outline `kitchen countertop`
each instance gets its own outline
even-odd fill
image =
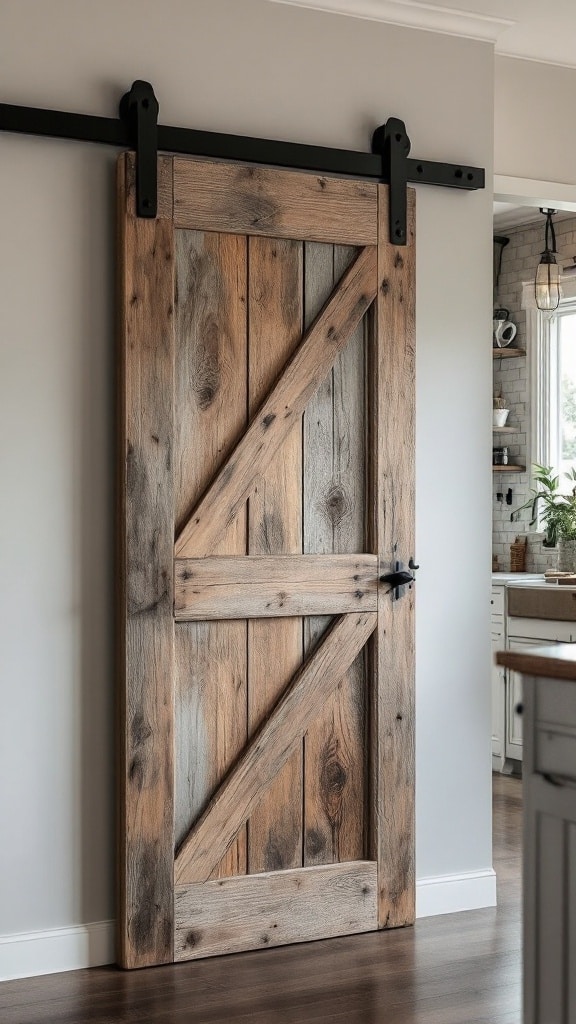
[[[546,590],[547,591],[558,591],[572,593],[576,590],[576,585],[559,584],[554,582],[549,583],[542,579],[531,579],[510,581],[506,583],[506,588],[515,587]]]
[[[526,573],[496,572],[492,574],[492,583],[508,585],[518,583],[535,582],[544,584],[544,575],[535,573]]]
[[[498,664],[527,675],[540,676],[549,678],[576,681],[576,645],[563,643],[540,647],[532,647],[525,650],[497,652],[496,660]]]

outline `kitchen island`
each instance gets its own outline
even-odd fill
[[[563,644],[503,651],[496,655],[497,664],[521,676],[523,692],[523,753],[523,839],[524,861],[523,899],[524,921],[524,1024],[572,1024],[576,1019],[576,645]]]

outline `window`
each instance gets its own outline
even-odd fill
[[[528,455],[531,464],[551,465],[557,474],[561,474],[576,465],[576,279],[563,280],[564,298],[552,318],[540,313],[535,306],[533,282],[525,283],[523,293],[523,305],[527,313],[531,408],[531,435]]]

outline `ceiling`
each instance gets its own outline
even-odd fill
[[[493,207],[493,218],[495,231],[502,232],[526,224],[541,221],[544,225],[544,219],[538,208],[534,207],[520,206],[511,203],[501,202],[494,202]]]
[[[270,0],[276,3],[282,3],[372,20],[493,42],[498,54],[576,68],[576,3],[572,0],[475,0],[445,0],[441,5],[423,0]]]

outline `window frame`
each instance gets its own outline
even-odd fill
[[[557,329],[559,315],[576,314],[576,277],[562,279],[563,296],[558,310],[551,315],[541,312],[536,306],[533,280],[522,283],[522,307],[526,313],[527,361],[527,392],[530,400],[529,433],[527,439],[527,457],[529,468],[529,486],[534,489],[536,485],[533,472],[534,464],[556,466],[559,443],[558,433],[559,419],[558,409],[560,383],[558,369]],[[538,511],[536,521],[531,529],[539,533],[545,532]],[[552,396],[552,384],[555,379],[557,385],[554,400]]]

